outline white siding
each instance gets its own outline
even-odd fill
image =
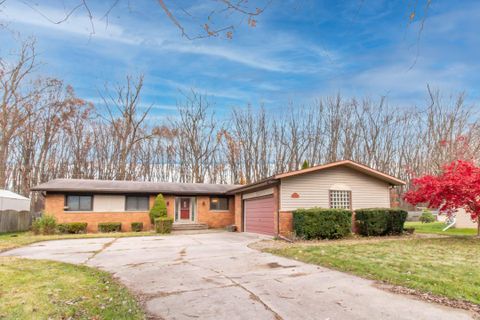
[[[242,199],[248,199],[265,196],[268,195],[273,194],[273,188],[270,188],[266,189],[250,193],[242,195]]]
[[[471,220],[471,218],[470,214],[465,211],[465,209],[458,209],[456,215],[456,220],[455,227],[458,228],[477,228],[477,223]]]
[[[93,204],[93,212],[125,212],[125,195],[94,195]]]
[[[300,208],[322,207],[329,208],[329,190],[335,185],[342,185],[349,190],[351,190],[352,200],[352,209],[379,207],[390,207],[390,201],[389,184],[380,180],[346,167],[337,167],[333,168],[286,178],[282,179],[280,189],[281,211],[291,211]],[[292,193],[297,193],[300,198],[292,198]]]

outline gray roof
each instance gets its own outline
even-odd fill
[[[75,192],[98,193],[126,193],[147,194],[156,193],[193,195],[199,195],[224,194],[230,190],[239,187],[239,185],[217,184],[189,183],[148,182],[130,181],[100,180],[82,179],[55,179],[39,185],[30,190],[34,191],[61,192]]]

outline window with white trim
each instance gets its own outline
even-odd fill
[[[229,210],[229,199],[226,197],[210,197],[210,210],[217,211],[224,211]]]
[[[147,196],[126,196],[125,205],[126,212],[127,211],[148,211],[149,209],[149,197]]]
[[[90,195],[67,195],[65,201],[65,206],[66,206],[65,210],[70,211],[92,211],[93,209],[93,197]]]
[[[330,190],[330,208],[343,209],[350,209],[351,207],[351,192],[347,190]]]

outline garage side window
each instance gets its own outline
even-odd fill
[[[211,197],[210,200],[210,210],[219,210],[224,211],[229,210],[229,203],[228,198],[224,197]]]
[[[125,207],[126,205],[126,211],[148,211],[149,209],[149,197],[147,196],[126,196]]]
[[[343,209],[351,209],[351,191],[343,190],[330,190],[330,208]]]
[[[71,211],[92,211],[93,209],[93,197],[90,195],[68,195],[66,198],[66,210]]]

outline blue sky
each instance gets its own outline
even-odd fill
[[[239,17],[216,15],[214,23],[220,26],[232,22],[237,26],[233,39],[217,38],[190,40],[181,37],[180,31],[168,20],[156,1],[120,1],[110,14],[107,25],[103,17],[109,1],[104,1],[91,7],[94,18],[94,35],[85,11],[79,10],[60,26],[49,22],[43,15],[57,21],[63,17],[65,10],[61,1],[30,2],[36,9],[27,6],[24,1],[7,0],[0,8],[0,20],[8,27],[0,32],[0,56],[6,56],[18,44],[12,31],[18,32],[22,38],[35,37],[42,64],[38,73],[63,79],[74,87],[79,96],[98,104],[100,100],[98,92],[107,82],[111,84],[122,83],[127,74],[145,74],[144,106],[154,104],[152,119],[174,114],[177,102],[182,100],[182,93],[192,88],[211,97],[217,113],[225,115],[229,108],[264,105],[268,109],[282,109],[292,101],[296,105],[308,104],[317,98],[341,93],[348,97],[372,97],[387,96],[391,105],[400,108],[425,104],[427,83],[448,95],[464,91],[468,94],[468,103],[475,103],[480,95],[478,85],[480,78],[480,23],[480,1],[432,1],[420,39],[418,37],[424,2],[419,1],[418,16],[412,24],[407,23],[413,1],[363,0],[341,1],[286,1],[274,0],[258,20],[257,26],[252,28],[239,21]],[[216,6],[215,1],[183,1],[165,1],[191,34],[198,33],[209,12]],[[80,1],[66,0],[65,7],[72,7]],[[252,5],[261,5],[265,2],[249,0]],[[186,16],[184,12],[191,14],[193,18]]]

